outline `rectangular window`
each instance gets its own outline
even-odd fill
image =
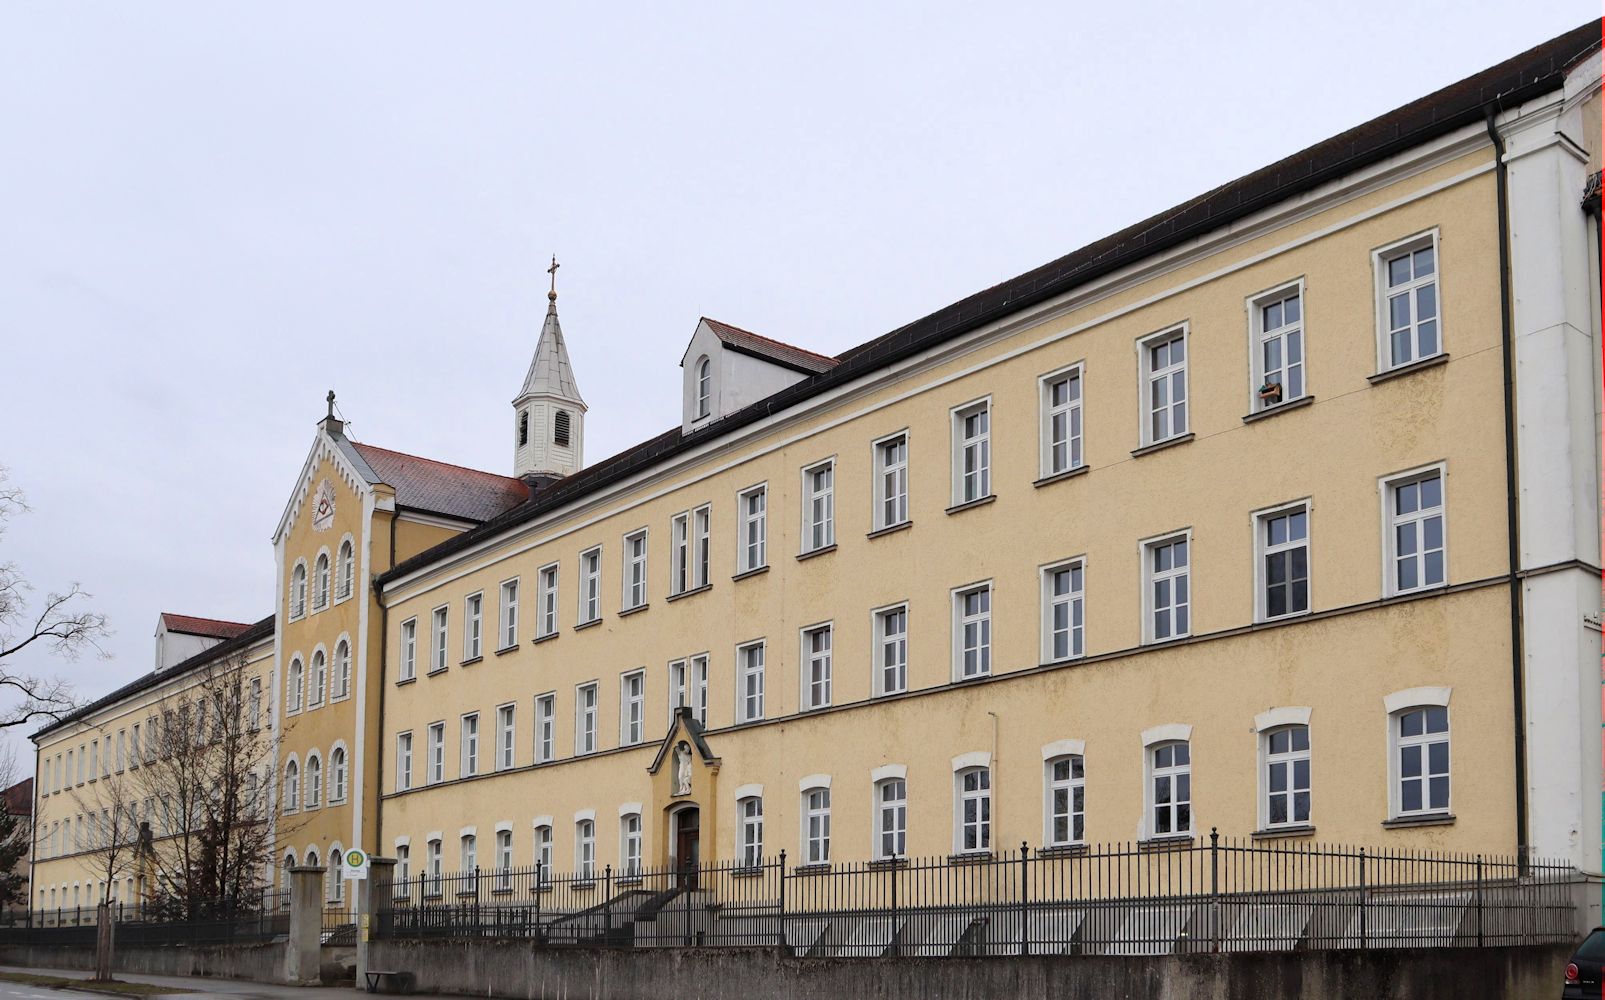
[[[550,884],[553,856],[553,835],[552,828],[546,825],[542,825],[535,828],[535,860],[538,870],[538,876],[539,884],[544,885]]]
[[[538,620],[537,625],[538,637],[548,637],[556,634],[558,629],[558,606],[559,566],[555,563],[539,569],[537,579],[537,610]]]
[[[1190,803],[1190,745],[1184,741],[1156,745],[1150,750],[1151,808],[1153,819],[1152,837],[1190,835],[1192,831]]]
[[[439,607],[432,612],[431,655],[430,671],[435,673],[447,669],[447,607]]]
[[[905,431],[876,442],[874,447],[875,505],[872,523],[877,531],[902,524],[908,520],[908,436]]]
[[[1042,572],[1042,655],[1045,662],[1055,662],[1082,656],[1084,651],[1084,564],[1080,559],[1044,568]]]
[[[482,655],[483,597],[479,592],[466,597],[464,611],[465,637],[464,660],[476,660]]]
[[[633,812],[621,818],[621,863],[625,877],[637,876],[641,873],[643,848],[642,823],[640,815]]]
[[[1386,371],[1441,354],[1440,307],[1438,292],[1437,233],[1431,232],[1377,252],[1375,256],[1379,313],[1379,370]]]
[[[1190,634],[1190,580],[1189,537],[1184,534],[1149,542],[1144,545],[1145,590],[1148,613],[1145,641],[1160,642]]]
[[[1385,492],[1388,554],[1390,566],[1388,572],[1389,596],[1444,585],[1446,581],[1446,542],[1443,473],[1440,468],[1391,480],[1386,485]]]
[[[961,853],[990,851],[991,805],[990,769],[986,767],[974,767],[960,772],[957,777],[959,829],[955,847]]]
[[[398,791],[404,791],[412,788],[412,771],[413,737],[410,731],[397,734],[396,759],[396,787]]]
[[[708,657],[703,655],[670,663],[670,716],[671,724],[676,709],[683,706],[691,708],[694,716],[700,724],[706,725]]]
[[[427,734],[428,772],[426,780],[430,785],[444,781],[444,721],[430,724]]]
[[[1145,446],[1157,444],[1188,433],[1187,396],[1186,327],[1181,327],[1161,333],[1142,342],[1139,347],[1145,388],[1143,433],[1142,442]]]
[[[1302,314],[1302,282],[1258,296],[1250,302],[1251,332],[1254,360],[1255,410],[1264,410],[1305,396],[1305,356]]]
[[[1291,725],[1272,730],[1264,735],[1266,807],[1264,821],[1267,828],[1309,825],[1311,815],[1311,758],[1308,726]]]
[[[598,685],[594,682],[578,686],[576,693],[576,719],[575,754],[587,754],[595,752],[598,746],[597,739]]]
[[[829,460],[803,470],[803,553],[820,550],[834,545],[834,460]]]
[[[602,551],[600,546],[581,553],[579,560],[580,570],[580,587],[578,596],[580,624],[585,624],[600,619],[601,567]]]
[[[692,512],[692,548],[691,585],[692,589],[708,586],[710,578],[711,507],[706,505]]]
[[[555,694],[547,694],[535,698],[536,718],[535,743],[536,763],[543,763],[553,761],[555,754]]]
[[[885,860],[903,857],[906,853],[907,806],[906,783],[904,779],[894,778],[881,781],[876,786],[876,830],[875,859]]]
[[[802,702],[805,709],[817,709],[831,705],[832,662],[832,625],[826,624],[805,630],[802,634],[802,645],[804,665]]]
[[[875,693],[879,695],[897,694],[907,690],[908,646],[908,613],[906,604],[874,611],[874,679]]]
[[[700,725],[707,726],[709,658],[705,654],[690,658],[691,703],[696,718]]]
[[[1444,706],[1422,706],[1399,712],[1395,717],[1395,727],[1397,792],[1396,815],[1405,816],[1448,812],[1450,808],[1450,744],[1448,708]]]
[[[576,827],[576,859],[578,863],[578,874],[585,879],[593,878],[595,873],[595,831],[594,820],[581,820]]]
[[[620,707],[620,735],[621,745],[633,745],[642,741],[644,732],[645,671],[637,671],[623,675],[621,682]]]
[[[646,528],[625,537],[624,542],[624,587],[623,592],[624,610],[640,607],[647,603],[647,550],[648,534]]]
[[[442,878],[442,842],[438,838],[428,841],[427,850],[427,860],[428,874],[430,880],[427,895],[431,897],[437,897],[441,896]]]
[[[496,863],[498,873],[497,888],[505,891],[512,888],[510,869],[512,868],[513,857],[512,834],[511,830],[501,830],[496,833],[497,854]]]
[[[1040,475],[1045,478],[1068,472],[1083,466],[1082,395],[1082,370],[1079,366],[1041,378],[1041,426],[1040,430],[1041,450]]]
[[[1083,842],[1085,833],[1085,787],[1084,758],[1078,753],[1049,760],[1046,765],[1047,795],[1047,842],[1049,846],[1064,846]]]
[[[1256,538],[1259,549],[1259,565],[1260,581],[1258,614],[1261,621],[1305,613],[1309,610],[1309,516],[1307,506],[1303,503],[1256,514]]]
[[[469,777],[478,774],[479,738],[479,717],[476,712],[461,717],[461,750],[460,773],[461,777]]]
[[[992,625],[990,610],[991,584],[987,583],[955,591],[954,596],[954,677],[960,680],[989,675]]]
[[[416,665],[416,619],[409,619],[401,624],[399,680],[410,680],[415,677]]]
[[[690,513],[686,512],[673,517],[671,523],[671,571],[670,594],[680,594],[689,589],[690,569]]]
[[[830,860],[831,812],[830,788],[812,788],[803,793],[803,823],[804,855],[806,864],[828,864]]]
[[[764,718],[765,660],[765,644],[761,641],[737,647],[738,679],[740,704],[738,711],[738,720],[745,722]]]
[[[953,504],[958,505],[983,499],[991,495],[990,474],[990,400],[985,400],[953,410]]]
[[[248,714],[249,728],[253,731],[259,728],[261,704],[262,681],[258,678],[252,680]],[[140,722],[132,725],[130,741],[130,768],[138,768],[142,759],[142,728]],[[50,792],[48,777],[45,791]]]
[[[498,707],[497,712],[497,769],[507,770],[515,767],[516,755],[516,734],[515,707],[512,703]]]
[[[763,851],[763,806],[761,797],[754,796],[742,799],[739,803],[741,864],[745,867],[754,867],[762,863]]]
[[[499,649],[511,649],[518,645],[518,614],[519,580],[515,578],[504,582],[500,585],[499,622]]]
[[[766,523],[767,489],[765,484],[750,489],[740,494],[738,500],[740,515],[738,546],[738,572],[749,572],[766,566]]]

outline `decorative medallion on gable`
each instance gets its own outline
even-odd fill
[[[326,477],[320,483],[316,491],[313,509],[312,529],[319,532],[327,530],[333,526],[335,511],[335,491],[330,481]]]

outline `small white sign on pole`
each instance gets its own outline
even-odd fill
[[[366,878],[369,862],[369,857],[365,852],[358,849],[350,849],[343,854],[343,878],[347,880],[361,880]]]

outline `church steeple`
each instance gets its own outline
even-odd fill
[[[520,392],[513,402],[515,413],[515,475],[522,478],[553,479],[569,475],[583,466],[583,428],[586,406],[580,394],[563,338],[556,306],[555,274],[559,265],[554,255],[548,272],[551,276],[548,308],[532,361]]]

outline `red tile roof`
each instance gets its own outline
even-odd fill
[[[351,442],[383,482],[394,487],[399,507],[477,522],[485,521],[527,500],[530,494],[527,486],[519,479],[466,468],[358,442]]]
[[[34,779],[30,777],[5,789],[0,794],[3,799],[3,807],[8,814],[14,816],[30,816],[32,812]]]
[[[249,623],[241,623],[165,612],[160,615],[166,631],[220,639],[234,638],[253,626]]]
[[[750,332],[707,317],[702,317],[702,321],[728,346],[769,359],[785,366],[801,370],[807,373],[825,372],[839,363],[836,359]]]

